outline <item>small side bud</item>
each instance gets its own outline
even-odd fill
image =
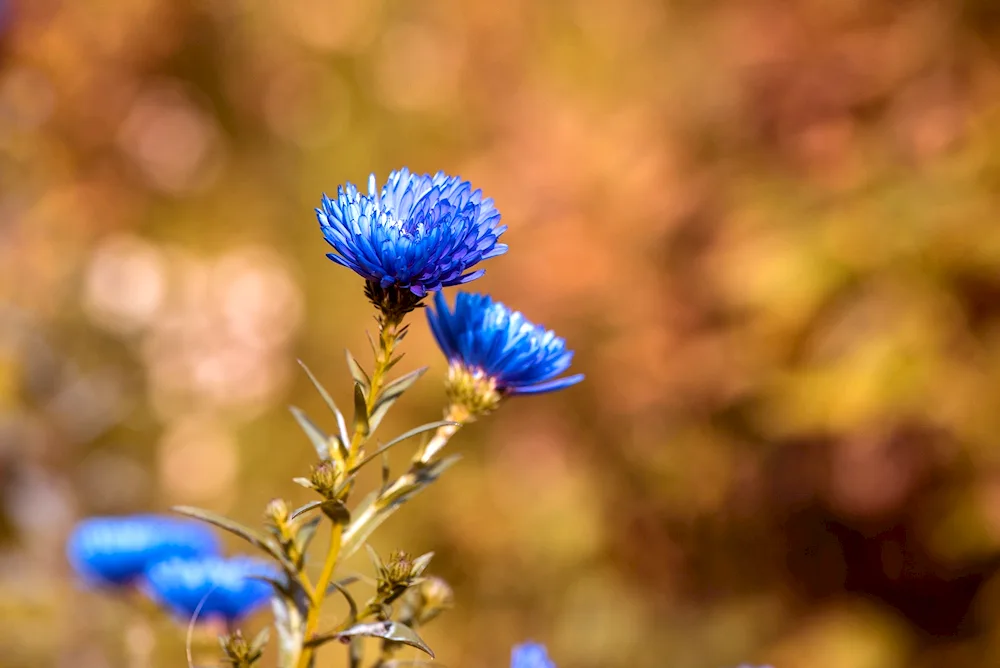
[[[434,553],[428,553],[414,559],[406,551],[399,550],[392,553],[387,561],[383,563],[375,554],[373,560],[376,566],[376,596],[373,602],[379,605],[383,605],[391,603],[400,597],[410,587],[421,582],[421,576]]]
[[[263,653],[263,648],[267,641],[267,634],[262,632],[253,642],[247,642],[240,630],[237,630],[220,638],[220,642],[227,662],[234,668],[249,668],[260,659]]]
[[[289,516],[289,511],[286,503],[283,499],[275,498],[270,501],[266,507],[265,512],[265,519],[277,527],[281,527],[287,524]]]
[[[326,499],[332,499],[336,498],[338,490],[343,481],[343,471],[338,465],[331,461],[327,461],[313,467],[310,481],[315,490]]]
[[[420,584],[416,591],[419,597],[419,602],[414,611],[414,617],[418,625],[423,625],[430,621],[446,610],[452,608],[454,604],[454,594],[452,588],[442,579],[438,577],[429,577]]]

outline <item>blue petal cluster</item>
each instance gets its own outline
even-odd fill
[[[154,515],[135,515],[120,517],[97,517],[83,520],[74,528],[67,542],[67,555],[73,568],[85,581],[99,585],[124,585],[135,581],[154,563],[175,557],[193,558],[219,554],[219,542],[213,531],[201,524],[177,518]]]
[[[469,182],[439,172],[433,176],[412,174],[406,168],[391,173],[384,187],[378,193],[374,174],[370,176],[367,196],[351,183],[339,187],[336,201],[324,195],[317,217],[326,240],[336,251],[329,258],[384,288],[392,286],[408,289],[418,297],[443,288],[468,282],[482,276],[484,270],[471,270],[478,262],[506,253],[507,246],[498,242],[498,238],[507,228],[499,224],[500,216],[491,199],[483,198],[481,190],[473,190]]]
[[[428,321],[439,346],[452,363],[458,363],[473,371],[480,371],[494,380],[499,391],[505,394],[530,394],[559,390],[579,382],[584,378],[581,374],[559,378],[555,378],[569,368],[573,355],[566,347],[565,341],[553,332],[530,322],[523,315],[484,295],[461,293],[457,295],[454,312],[450,311],[444,296],[439,293],[435,296],[435,308],[427,311]]]
[[[153,599],[185,619],[191,618],[197,610],[199,619],[221,618],[228,622],[235,621],[247,615],[269,600],[273,592],[272,586],[258,577],[279,578],[279,573],[271,563],[245,557],[226,558],[216,557],[207,557],[202,559],[173,559],[153,565],[146,574],[146,586],[149,594]]]
[[[513,647],[511,657],[511,668],[555,668],[555,664],[549,659],[545,646],[540,644],[528,642]]]

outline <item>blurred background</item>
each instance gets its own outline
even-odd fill
[[[1000,10],[993,0],[510,0],[500,3],[382,0],[97,0],[0,2],[0,666],[124,667],[128,643],[152,645],[152,667],[185,666],[182,628],[165,620],[129,640],[135,611],[75,584],[63,555],[66,532],[80,517],[200,505],[255,524],[270,497],[310,498],[290,482],[314,457],[285,407],[300,405],[328,428],[333,422],[294,360],[303,358],[342,403],[350,399],[344,348],[369,361],[364,331],[375,326],[358,277],[330,263],[313,214],[322,193],[399,167],[461,174],[497,201],[511,249],[475,284],[567,337],[587,382],[559,394],[514,400],[452,441],[464,460],[375,534],[376,548],[437,552],[431,569],[454,585],[457,607],[422,632],[444,666],[505,667],[511,644],[529,638],[545,642],[561,668],[723,668],[746,660],[786,668],[973,667],[1000,662]],[[389,416],[383,436],[439,417],[444,362],[418,317],[399,370],[433,368]],[[342,653],[328,650],[323,665],[343,665]]]

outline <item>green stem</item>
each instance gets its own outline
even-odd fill
[[[445,412],[444,419],[448,421],[460,423],[443,425],[436,430],[434,435],[418,453],[414,461],[425,465],[443,448],[460,427],[471,421],[472,417],[469,410],[465,406],[457,404],[451,404]]]
[[[402,331],[402,317],[394,318],[382,315],[379,320],[379,343],[366,400],[366,417],[370,418],[372,411],[385,383],[387,372]],[[330,543],[319,578],[312,589],[309,608],[306,619],[303,640],[309,640],[317,631],[322,605],[334,573],[346,532],[342,525],[334,524],[331,529]],[[352,436],[346,466],[349,471],[361,457],[361,448],[368,435],[357,425]],[[305,647],[299,659],[298,668],[309,668],[312,664],[315,648]]]

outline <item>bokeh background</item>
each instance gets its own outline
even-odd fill
[[[322,193],[400,167],[462,174],[498,202],[511,248],[476,285],[566,336],[588,381],[560,394],[518,400],[460,434],[452,445],[465,459],[376,534],[375,547],[436,551],[433,571],[453,583],[457,607],[423,632],[444,666],[505,666],[511,643],[530,638],[546,642],[561,668],[721,668],[746,660],[788,668],[973,667],[1000,662],[1000,12],[994,0],[510,0],[494,3],[457,0],[92,0],[2,0],[0,21],[0,666],[124,667],[138,644],[156,667],[185,665],[181,627],[163,620],[136,627],[136,611],[75,585],[62,550],[67,531],[81,516],[201,505],[253,524],[270,497],[309,498],[289,481],[310,463],[312,451],[285,408],[291,403],[332,424],[295,360],[304,359],[342,402],[349,400],[344,348],[367,360],[364,330],[374,326],[357,277],[327,261],[313,211]],[[385,435],[439,417],[444,363],[418,318],[400,368],[433,367],[382,427]],[[344,665],[331,649],[321,665]]]

